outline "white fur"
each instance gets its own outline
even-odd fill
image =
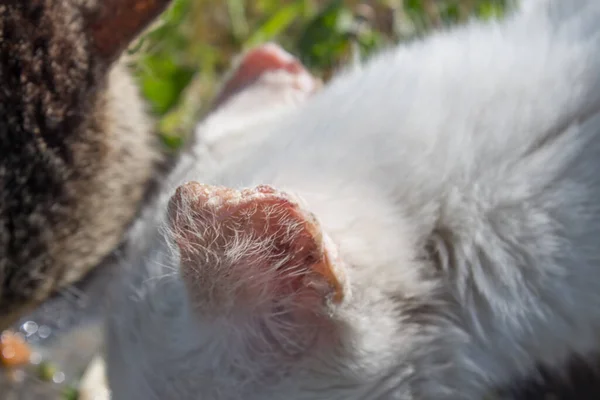
[[[381,53],[362,68],[341,74],[324,91],[268,129],[264,142],[243,146],[228,157],[208,165],[198,152],[185,158],[156,208],[134,230],[137,247],[131,250],[129,278],[113,290],[108,321],[108,373],[114,400],[187,399],[331,399],[479,399],[488,391],[529,373],[537,362],[559,367],[570,354],[587,355],[597,350],[600,321],[600,201],[600,3],[594,0],[549,1],[539,0],[502,22],[474,23]],[[301,196],[336,243],[345,262],[352,296],[332,312],[331,319],[339,329],[336,342],[293,360],[264,357],[238,345],[247,333],[242,326],[213,324],[192,310],[178,272],[178,256],[164,239],[164,205],[174,188],[189,179],[241,188],[266,183]]]

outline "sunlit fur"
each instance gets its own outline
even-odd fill
[[[159,202],[133,230],[136,246],[124,263],[130,275],[110,293],[107,352],[108,372],[114,400],[187,399],[227,400],[324,399],[479,399],[491,389],[530,373],[537,362],[560,366],[570,354],[588,355],[598,349],[597,335],[600,325],[600,251],[597,243],[600,227],[600,4],[596,0],[531,1],[519,12],[501,22],[474,23],[383,52],[358,70],[343,72],[317,96],[266,124],[264,133],[249,128],[245,134],[265,138],[236,148],[218,162],[205,156],[202,143],[182,161]],[[335,242],[346,265],[350,296],[340,305],[330,309],[327,319],[333,329],[315,332],[321,339],[294,358],[276,352],[248,351],[245,338],[261,336],[253,324],[236,324],[226,318],[218,321],[191,305],[179,273],[178,249],[169,245],[165,204],[179,184],[192,180],[240,188],[265,183],[299,196]],[[299,331],[319,328],[297,323]]]

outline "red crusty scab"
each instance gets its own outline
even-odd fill
[[[325,299],[338,304],[344,299],[343,278],[330,242],[323,233],[315,217],[304,209],[288,195],[269,186],[262,185],[251,189],[238,190],[224,187],[207,185],[196,182],[190,182],[179,187],[169,203],[169,219],[173,238],[181,254],[181,272],[195,303],[208,308],[224,304],[245,306],[251,304],[287,301],[291,300],[302,303],[305,307],[314,302],[322,304]]]

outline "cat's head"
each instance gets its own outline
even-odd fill
[[[158,156],[150,126],[134,85],[120,60],[123,50],[168,4],[169,0],[0,0],[0,328],[4,328],[25,311],[48,297],[54,290],[77,280],[101,261],[120,241],[128,223],[132,220],[154,171]]]
[[[410,232],[403,232],[402,220],[367,192],[361,194],[357,203],[351,203],[349,193],[339,193],[335,203],[319,204],[318,196],[301,199],[294,194],[268,186],[239,190],[190,182],[178,188],[169,205],[168,249],[153,245],[145,266],[134,261],[135,268],[149,270],[138,290],[125,289],[109,314],[108,347],[108,372],[114,399],[168,398],[174,392],[179,399],[233,400],[320,399],[409,399],[431,381],[439,381],[450,356],[440,344],[457,339],[453,335],[440,336],[447,323],[434,281],[423,275],[429,261],[421,260],[410,245]],[[425,369],[431,375],[418,377],[413,373]],[[434,390],[448,390],[439,383]]]

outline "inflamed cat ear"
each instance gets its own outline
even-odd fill
[[[109,62],[115,60],[139,34],[163,12],[170,4],[172,0],[98,0],[98,7],[89,15],[88,24],[92,39],[92,44],[95,48],[98,56]]]
[[[317,78],[313,77],[298,59],[278,45],[274,43],[266,43],[250,49],[240,56],[235,62],[230,74],[225,78],[225,83],[220,89],[212,105],[213,110],[219,107],[229,99],[250,86],[261,77],[268,73],[281,71],[287,73],[291,77],[295,77],[295,81],[289,83],[298,89],[308,93],[315,92],[320,88],[321,84]]]
[[[295,318],[301,315],[322,313],[329,306],[341,303],[348,294],[342,262],[337,255],[337,249],[322,230],[314,216],[287,194],[268,186],[259,186],[253,189],[237,190],[191,182],[179,187],[169,203],[169,218],[173,241],[179,250],[181,259],[181,272],[193,304],[203,316],[248,315],[258,316],[273,313],[286,313]]]

